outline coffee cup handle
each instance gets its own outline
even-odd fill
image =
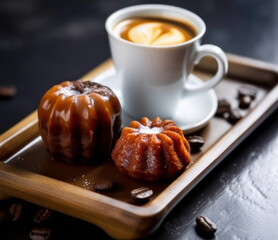
[[[218,84],[220,80],[224,77],[228,70],[228,61],[226,56],[224,52],[218,47],[214,45],[208,44],[204,44],[206,45],[201,45],[197,47],[195,58],[194,60],[194,64],[198,64],[198,63],[202,58],[206,56],[210,56],[216,59],[217,63],[218,66],[217,71],[213,77],[207,80],[203,83],[199,85],[195,85],[185,84],[185,89],[187,94],[188,92],[193,93],[197,93],[206,91],[212,88]]]

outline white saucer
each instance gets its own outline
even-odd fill
[[[182,98],[178,104],[175,115],[171,119],[187,134],[194,132],[204,127],[214,115],[217,109],[217,97],[215,91],[212,89],[206,92],[193,95]],[[116,79],[114,66],[110,68],[93,78],[92,81],[98,82],[111,88],[117,96],[121,104],[122,108],[124,108],[124,104],[121,92],[118,85],[118,81]],[[122,118],[122,127],[128,126],[132,120],[141,120],[133,118],[128,115],[123,111]],[[189,84],[199,84],[203,81],[199,79],[199,78],[192,74],[189,77]]]

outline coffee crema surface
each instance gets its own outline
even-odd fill
[[[191,39],[196,36],[196,32],[195,28],[188,23],[168,19],[158,18],[141,18],[136,18],[125,19],[114,26],[113,32],[118,36],[128,41],[139,44],[151,46],[166,46],[179,44],[187,41]]]

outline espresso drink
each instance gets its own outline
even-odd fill
[[[168,19],[158,18],[147,18],[140,17],[134,18],[126,19],[122,21],[115,25],[113,30],[115,34],[126,40],[134,43],[146,45],[151,46],[166,46],[179,44],[187,41],[191,39],[196,36],[197,32],[194,27],[187,23]]]

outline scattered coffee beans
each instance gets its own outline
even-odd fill
[[[22,211],[22,205],[19,203],[15,203],[11,205],[9,209],[9,212],[11,217],[11,221],[15,221],[18,220],[21,215]]]
[[[234,124],[239,121],[242,117],[242,116],[238,109],[231,109],[228,116],[227,120],[231,123]]]
[[[9,98],[15,96],[15,95],[17,91],[16,87],[13,85],[8,85],[4,86],[0,86],[0,99],[3,98]]]
[[[10,218],[9,212],[5,210],[0,210],[0,225],[4,224],[4,223],[8,222],[8,221]]]
[[[205,141],[204,141],[203,137],[196,135],[191,135],[193,136],[188,136],[187,139],[190,145],[191,149],[191,151],[192,153],[200,151],[200,148],[204,145]]]
[[[140,188],[133,189],[131,192],[131,196],[135,201],[140,202],[147,202],[149,199],[153,194],[153,190],[152,190],[147,187],[138,187]]]
[[[101,180],[99,181],[94,183],[93,186],[93,190],[97,192],[107,192],[115,190],[115,189],[117,185],[115,182],[108,180]]]
[[[197,231],[200,235],[205,237],[209,237],[213,236],[217,229],[214,223],[207,218],[208,217],[203,216],[200,216],[196,218],[197,227],[196,225],[196,227]]]
[[[219,117],[223,117],[225,113],[229,112],[231,108],[231,104],[225,99],[219,99],[218,101],[218,105],[217,110],[215,115]]]
[[[232,124],[234,124],[239,120],[243,117],[242,116],[238,109],[232,109],[232,105],[231,104],[228,100],[224,99],[219,99],[218,102],[218,107],[215,116],[224,118],[225,119]],[[258,89],[257,87],[250,85],[242,85],[237,89],[238,95],[238,107],[241,109],[248,109],[250,106],[252,102],[256,97]]]
[[[243,85],[238,88],[238,98],[240,99],[242,97],[247,96],[251,97],[252,101],[253,100],[256,98],[257,92],[257,88],[255,86],[247,85]]]
[[[49,239],[49,238],[51,234],[51,233],[50,229],[44,228],[36,228],[32,229],[29,235],[30,239],[33,240],[45,240]]]
[[[52,215],[52,210],[44,208],[42,209],[41,209],[38,211],[37,212],[34,216],[33,221],[36,223],[41,223],[47,221]]]
[[[242,96],[241,98],[240,96],[239,103],[239,108],[244,109],[245,109],[249,108],[252,101],[251,97],[249,96]]]

